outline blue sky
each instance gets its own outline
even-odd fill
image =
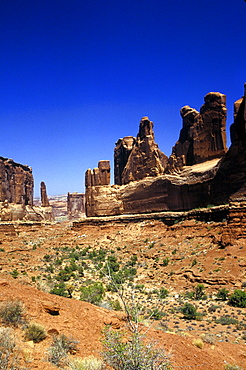
[[[84,173],[86,169],[96,167],[99,160],[109,159],[113,170],[113,156],[114,144],[120,137],[137,134],[140,118],[146,115],[154,122],[155,138],[161,150],[168,156],[178,138],[181,127],[180,108],[187,104],[199,110],[205,94],[211,91],[218,91],[227,95],[228,129],[233,120],[233,102],[242,96],[244,83],[246,79],[246,53],[245,40],[246,18],[246,3],[242,0],[186,0],[41,0],[0,0],[0,84],[1,88],[0,111],[1,134],[0,139],[0,156],[12,158],[17,162],[32,166],[35,182],[35,194],[39,195],[39,182],[45,181],[49,195],[63,194],[75,191],[84,191]]]

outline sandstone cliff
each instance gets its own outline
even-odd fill
[[[154,141],[153,124],[146,116],[141,121],[137,138],[129,137],[120,140],[116,143],[115,156],[116,171],[115,181],[117,185],[112,186],[108,184],[101,186],[98,181],[93,180],[96,176],[96,171],[88,170],[86,176],[86,216],[98,216],[136,213],[155,212],[165,210],[187,210],[199,207],[205,207],[212,204],[216,205],[228,203],[231,196],[245,187],[246,181],[246,123],[245,92],[243,98],[235,102],[234,109],[234,122],[231,127],[231,138],[232,144],[228,152],[226,146],[225,122],[226,116],[225,95],[218,93],[210,93],[205,96],[205,102],[199,112],[187,106],[181,108],[181,115],[183,119],[183,125],[178,142],[174,146],[172,154],[169,159],[159,150],[157,145]]]

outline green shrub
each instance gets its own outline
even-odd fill
[[[168,290],[163,287],[162,286],[159,293],[159,297],[162,299],[166,298],[168,296],[169,292]]]
[[[60,283],[54,285],[54,287],[50,290],[50,294],[53,294],[65,297],[68,297],[68,294],[66,290],[66,286],[64,282],[60,282]]]
[[[218,294],[217,292],[216,298],[223,301],[226,301],[228,297],[229,291],[224,288],[220,288],[222,289],[219,289]]]
[[[46,331],[45,331],[44,327],[39,324],[35,323],[30,323],[25,331],[25,339],[27,340],[31,340],[35,343],[37,343],[43,340],[47,337]]]
[[[13,278],[16,279],[18,277],[19,273],[17,269],[15,269],[10,273]]]
[[[182,306],[181,311],[182,313],[184,318],[189,320],[193,320],[196,319],[198,314],[197,311],[196,307],[189,303],[185,303],[183,307]]]
[[[193,296],[195,300],[202,300],[207,299],[207,297],[204,291],[205,291],[205,288],[203,284],[197,284],[197,286],[195,288],[194,292],[194,296]]]
[[[163,266],[167,266],[169,262],[169,258],[167,257],[163,259],[162,264]]]
[[[169,356],[162,350],[156,347],[151,343],[145,344],[142,339],[139,333],[132,333],[128,339],[124,338],[122,333],[117,332],[109,329],[104,330],[103,352],[104,360],[109,365],[115,370],[137,370],[135,369],[144,370],[166,370],[170,369]]]
[[[96,305],[100,303],[102,300],[105,294],[105,290],[102,284],[103,283],[97,282],[88,286],[84,286],[80,288],[81,292],[81,294],[80,299],[82,300]]]
[[[10,325],[17,326],[23,322],[24,307],[22,303],[19,301],[6,301],[1,304],[0,309],[0,318],[3,323],[7,325]]]
[[[158,310],[156,307],[154,310],[153,308],[153,310],[149,312],[149,316],[148,317],[155,320],[160,320],[167,314],[163,312]]]
[[[215,321],[217,324],[228,325],[236,325],[238,322],[239,321],[234,318],[229,316],[221,316],[221,317],[215,320]]]
[[[228,304],[232,306],[237,307],[245,308],[246,306],[246,292],[242,291],[238,289],[237,288],[231,296],[229,296]]]

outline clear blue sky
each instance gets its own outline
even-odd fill
[[[227,122],[228,128],[233,119],[233,102],[242,96],[244,83],[246,79],[246,3],[242,0],[172,0],[0,0],[0,79],[1,83],[0,118],[1,129],[0,142],[0,156],[11,158],[18,162],[32,167],[35,180],[35,194],[39,194],[39,182],[45,180],[49,195],[62,194],[75,191],[84,191],[84,173],[86,169],[96,167],[99,160],[109,159],[113,170],[113,156],[114,144],[120,137],[137,134],[140,117],[147,115],[154,123],[156,141],[165,155],[170,155],[171,148],[177,140],[182,123],[179,112],[180,108],[187,104],[199,110],[205,94],[211,91],[218,91],[227,95],[228,118]]]

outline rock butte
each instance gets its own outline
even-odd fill
[[[49,205],[48,198],[46,192],[46,187],[44,182],[41,183],[41,191],[42,207],[35,207],[33,204],[33,190],[34,182],[31,167],[17,163],[10,159],[0,157],[0,217],[1,221],[14,221],[19,220],[38,221],[47,220],[52,221],[54,218],[52,209]]]
[[[137,137],[127,136],[117,141],[114,153],[114,173],[115,185],[110,185],[110,161],[99,161],[98,168],[88,169],[85,176],[86,194],[86,215],[93,217],[168,211],[184,211],[211,205],[220,205],[230,203],[229,211],[231,220],[236,219],[235,212],[245,219],[246,189],[246,110],[245,102],[246,96],[246,83],[243,97],[234,103],[234,123],[230,126],[231,144],[229,151],[226,146],[226,95],[216,92],[208,93],[199,112],[188,106],[184,106],[180,111],[183,123],[178,140],[174,146],[170,158],[161,152],[154,139],[153,123],[146,116],[141,119]]]

